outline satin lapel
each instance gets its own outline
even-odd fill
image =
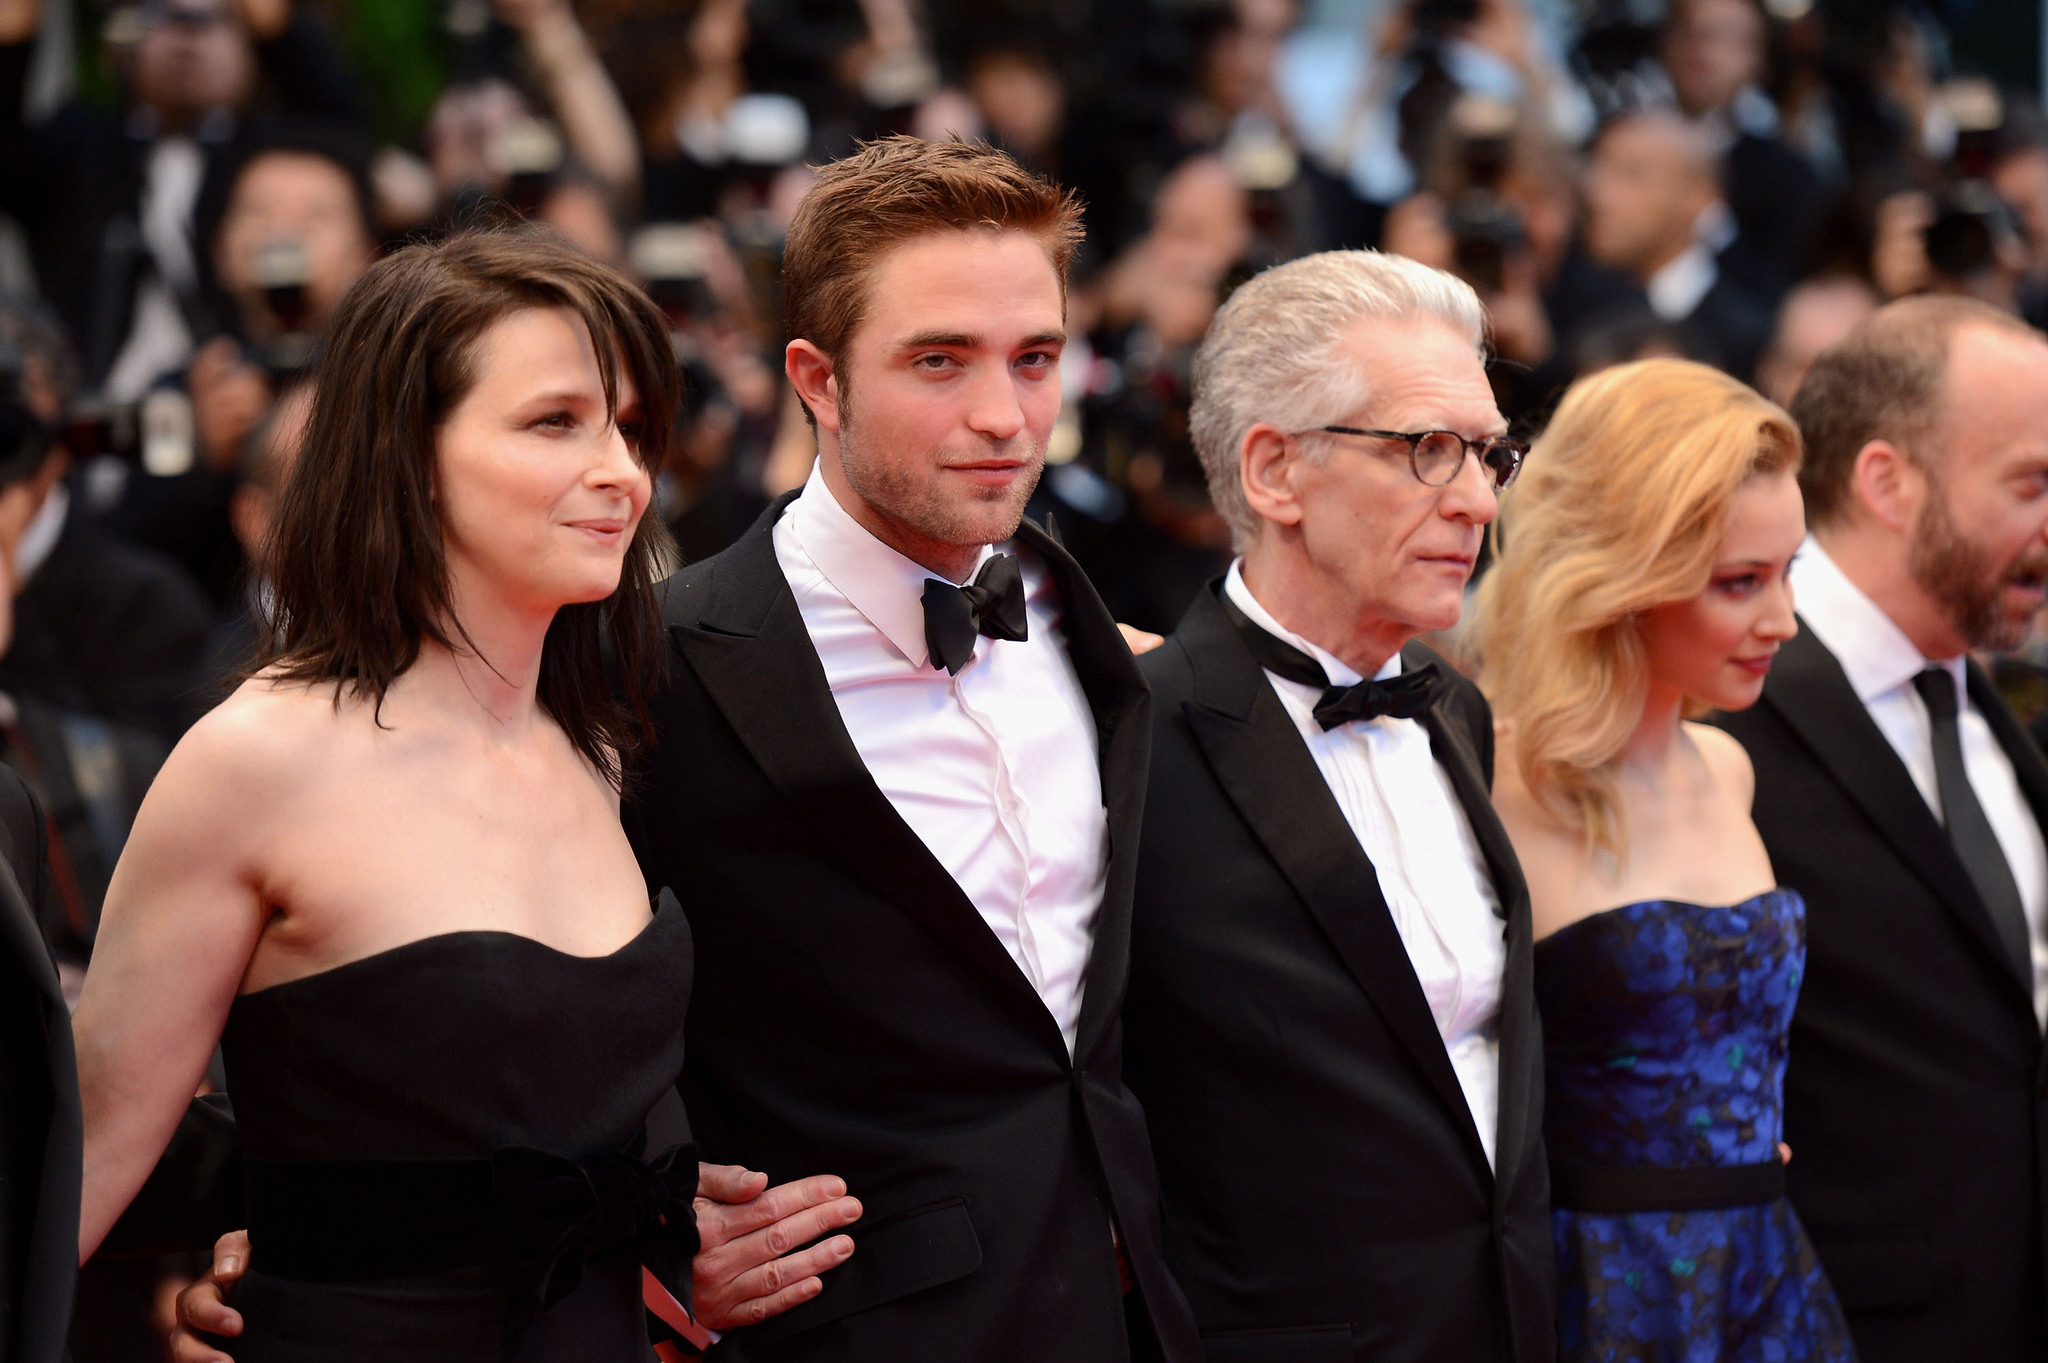
[[[1946,834],[1884,734],[1877,728],[1834,657],[1805,627],[1783,647],[1767,679],[1762,700],[1783,718],[1876,826],[1887,844],[2000,962],[2008,963],[2007,975],[2031,993],[2031,983],[2022,979]]]
[[[1133,881],[1149,759],[1149,692],[1123,637],[1091,583],[1058,540],[1028,521],[1020,525],[1017,540],[1041,555],[1063,602],[1062,629],[1070,658],[1096,723],[1100,774],[1110,850],[1103,902],[1096,921],[1077,1030],[1076,1057],[1086,1059],[1120,1011],[1127,983]]]
[[[1038,1029],[1063,1058],[1065,1041],[1041,999],[962,890],[895,810],[863,764],[833,701],[823,669],[772,548],[772,512],[708,566],[717,574],[696,624],[670,621],[671,640],[769,780],[791,805],[796,819],[837,854],[855,875],[947,943]]]
[[[1278,697],[1213,597],[1205,592],[1177,630],[1195,670],[1195,698],[1183,703],[1184,715],[1225,791],[1280,871],[1308,907],[1349,972],[1386,1021],[1463,1132],[1471,1155],[1484,1166],[1486,1156],[1467,1102],[1370,862]]]
[[[1453,712],[1447,695],[1441,695],[1421,720],[1431,739],[1432,752],[1449,777],[1487,865],[1503,915],[1506,951],[1500,1005],[1498,1114],[1495,1167],[1499,1171],[1518,1171],[1533,1120],[1530,1083],[1540,1064],[1540,1037],[1524,1024],[1535,1017],[1533,998],[1533,935],[1528,889],[1510,840],[1493,807],[1487,775],[1466,727]],[[1405,653],[1405,664],[1411,668],[1432,661],[1447,671],[1450,665],[1426,648],[1413,644]]]

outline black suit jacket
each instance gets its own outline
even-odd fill
[[[1774,305],[1805,270],[1813,242],[1825,218],[1826,198],[1820,178],[1805,157],[1779,140],[1743,133],[1734,140],[1723,157],[1724,196],[1739,227],[1739,240],[1751,247],[1758,270],[1747,278],[1754,290]]]
[[[1484,852],[1505,916],[1507,959],[1500,1019],[1500,1107],[1496,1177],[1372,867],[1289,716],[1211,590],[1203,592],[1166,645],[1140,660],[1154,695],[1153,769],[1140,856],[1126,1025],[1129,1081],[1147,1108],[1163,1187],[1168,1260],[1194,1306],[1211,1363],[1551,1359],[1554,1270],[1541,1125],[1541,1047],[1533,996],[1529,898],[1509,841],[1489,802],[1493,744],[1490,711],[1474,686],[1454,674],[1422,720]],[[1403,656],[1414,667],[1435,656],[1414,645]]]
[[[1975,1363],[2041,1358],[2048,1345],[2043,1313],[2044,1138],[2048,1077],[2028,979],[2009,961],[1962,864],[1908,773],[1853,691],[1834,656],[1805,629],[1782,649],[1755,708],[1717,720],[1746,746],[1756,769],[1755,817],[1780,880],[1803,894],[1808,910],[1808,966],[1792,1024],[1785,1094],[1789,1192],[1844,1305],[1863,1363],[1967,1358]],[[2036,818],[2048,826],[2048,765],[1974,664],[1968,690],[2010,758]]]
[[[1147,694],[1124,643],[1086,579],[1061,548],[1027,522],[1017,539],[1046,561],[1065,605],[1065,643],[1097,723],[1111,854],[1072,1060],[1050,1013],[966,896],[882,794],[848,737],[770,540],[783,498],[733,548],[681,571],[667,582],[665,613],[676,656],[673,679],[654,707],[659,743],[637,763],[624,818],[651,886],[672,885],[689,908],[699,967],[689,1020],[686,1104],[705,1158],[767,1170],[775,1180],[837,1172],[865,1205],[853,1259],[827,1275],[820,1297],[721,1346],[728,1359],[1120,1361],[1129,1351],[1189,1363],[1199,1356],[1185,1306],[1161,1261],[1154,1172],[1141,1111],[1122,1082],[1118,1017],[1126,977],[1130,900],[1148,744]],[[1137,1290],[1120,1298],[1113,1223],[1125,1249]]]
[[[75,495],[58,541],[16,598],[14,641],[0,662],[0,689],[45,701],[61,710],[86,713],[155,735],[167,749],[218,696],[202,700],[198,679],[213,614],[202,593],[178,565],[161,554],[132,543],[94,523]]]
[[[42,901],[49,893],[46,822],[21,776],[0,765],[0,1358],[13,1363],[54,1363],[63,1357],[76,1279],[82,1128],[71,1030],[57,972],[40,927]]]

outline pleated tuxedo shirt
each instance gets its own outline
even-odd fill
[[[936,575],[878,540],[840,505],[815,465],[806,486],[773,528],[773,546],[855,749],[893,807],[956,881],[1051,1012],[1073,1054],[1085,975],[1106,880],[1108,847],[1094,720],[1059,631],[1062,606],[1044,565],[1028,554],[1019,555],[1027,595],[1028,639],[1019,642],[977,639],[973,659],[955,676],[930,665],[921,594]],[[995,551],[984,547],[975,570]]]
[[[1490,1163],[1494,1158],[1498,1124],[1499,1055],[1497,1021],[1507,952],[1498,896],[1472,828],[1420,722],[1387,717],[1347,722],[1325,732],[1312,715],[1322,690],[1266,673],[1378,876],[1377,880],[1448,1052]],[[1333,655],[1280,625],[1244,584],[1239,560],[1230,567],[1223,590],[1254,623],[1318,660],[1334,686],[1354,685],[1362,676]],[[1399,674],[1403,663],[1397,651],[1376,675],[1381,681]]]

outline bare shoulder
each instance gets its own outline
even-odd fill
[[[353,706],[347,701],[337,712],[332,687],[281,682],[259,676],[246,681],[188,730],[166,762],[157,782],[168,794],[223,801],[242,808],[278,797],[322,764],[321,758],[333,748]]]
[[[1745,748],[1734,736],[1719,728],[1689,721],[1684,727],[1688,736],[1694,741],[1717,785],[1735,798],[1746,811],[1754,796],[1755,780],[1753,766]]]

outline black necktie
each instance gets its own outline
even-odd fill
[[[984,564],[972,583],[960,587],[937,578],[927,579],[922,601],[925,614],[925,635],[932,666],[956,675],[972,657],[978,635],[1007,641],[1025,641],[1028,627],[1025,593],[1018,560],[1011,554],[995,554]]]
[[[1385,681],[1366,679],[1349,686],[1332,686],[1322,665],[1306,653],[1262,628],[1224,594],[1219,599],[1259,666],[1283,679],[1323,689],[1312,714],[1324,731],[1350,721],[1388,716],[1400,719],[1416,719],[1428,710],[1440,676],[1434,663],[1403,672]]]
[[[1929,710],[1937,787],[1949,836],[2009,953],[2031,981],[2032,977],[2030,935],[2019,891],[2004,852],[1968,780],[1960,741],[1957,692],[1952,674],[1946,668],[1930,668],[1915,675],[1913,684]]]

